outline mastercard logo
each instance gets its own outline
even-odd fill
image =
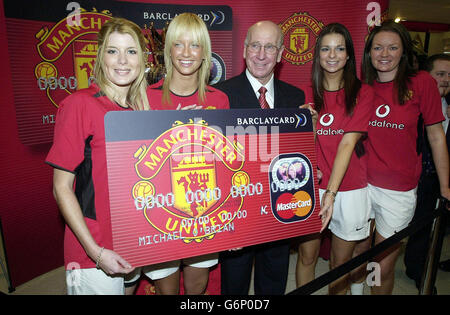
[[[284,193],[280,195],[276,202],[275,207],[276,212],[279,217],[283,219],[288,220],[296,216],[301,218],[307,216],[310,212],[312,208],[313,204],[311,196],[307,192],[303,191],[299,191],[294,194],[288,193]]]

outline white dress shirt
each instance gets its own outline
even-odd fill
[[[449,124],[449,120],[450,120],[448,116],[447,115],[447,107],[449,106],[446,101],[445,97],[442,97],[442,109],[445,120],[442,122],[443,128],[445,133],[447,133],[448,126]]]
[[[246,69],[246,75],[254,91],[257,98],[259,99],[260,93],[259,94],[259,90],[263,85],[267,90],[267,91],[265,95],[270,108],[273,109],[274,107],[274,75],[273,73],[269,81],[264,85],[261,84],[257,79],[252,76],[248,69]]]

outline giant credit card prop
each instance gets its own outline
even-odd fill
[[[114,250],[134,266],[140,266],[189,257],[319,232],[322,223],[318,215],[320,208],[316,175],[316,162],[311,119],[309,111],[297,109],[274,110],[231,110],[111,112],[105,116],[106,146]]]

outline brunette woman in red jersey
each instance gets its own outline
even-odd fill
[[[410,35],[404,26],[391,21],[387,21],[372,30],[366,42],[363,59],[363,69],[366,83],[374,87],[375,95],[375,105],[369,125],[367,146],[369,194],[372,213],[376,225],[375,244],[379,243],[406,227],[412,219],[416,203],[416,192],[421,170],[421,155],[418,143],[418,126],[419,116],[422,116],[430,144],[440,183],[440,192],[443,197],[450,199],[449,180],[449,163],[445,137],[441,123],[444,119],[442,113],[440,96],[434,80],[429,74],[423,71],[416,72],[413,68],[412,47]],[[394,267],[400,251],[400,244],[397,244],[376,258],[381,270],[381,285],[372,287],[372,294],[391,294],[394,286]]]
[[[336,267],[351,259],[357,242],[368,237],[370,230],[366,170],[366,165],[363,152],[357,152],[356,148],[362,148],[361,141],[365,138],[373,102],[373,91],[371,87],[360,82],[356,75],[356,64],[352,40],[349,31],[341,24],[336,23],[325,26],[316,43],[312,74],[312,88],[305,90],[306,102],[312,102],[314,108],[318,113],[318,121],[316,125],[316,148],[319,168],[323,175],[319,187],[319,193],[321,197],[321,212],[333,212],[329,227],[332,232],[331,269]],[[299,258],[297,266],[297,286],[314,279],[314,270],[320,247],[320,236],[299,243]],[[330,284],[329,294],[346,294],[349,283],[349,276],[347,275]]]

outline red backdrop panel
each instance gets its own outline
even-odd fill
[[[12,71],[24,71],[23,76],[33,75],[34,69],[20,69],[17,64],[11,63],[11,55],[16,51],[8,52],[7,29],[5,21],[4,0],[0,0],[0,60],[2,72],[0,79],[1,99],[0,134],[0,188],[0,215],[4,231],[5,243],[13,287],[17,286],[47,271],[63,265],[63,224],[52,195],[52,169],[44,164],[45,157],[50,147],[50,143],[35,145],[24,145],[19,141],[18,123],[15,110],[13,89],[30,102],[36,102],[20,89],[21,80],[12,81]],[[374,10],[367,10],[368,0],[350,0],[337,3],[331,0],[321,1],[306,0],[301,2],[290,0],[281,1],[261,0],[234,1],[229,0],[190,0],[188,4],[199,5],[227,5],[231,7],[233,16],[232,37],[229,44],[232,50],[232,65],[226,65],[233,70],[227,73],[228,78],[243,71],[244,63],[242,57],[244,40],[248,27],[257,21],[267,19],[280,24],[296,14],[305,13],[324,24],[339,21],[348,27],[355,43],[357,59],[360,63],[365,37],[368,33],[367,18]],[[279,77],[297,87],[309,81],[311,61],[299,66],[283,60],[278,70]],[[31,52],[37,41],[35,37],[15,39],[22,44],[22,49]],[[165,3],[186,5],[186,0],[178,0],[164,1],[159,3]],[[377,1],[381,6],[381,13],[387,9],[388,0]],[[315,39],[310,29],[306,29],[310,37],[309,48]],[[147,0],[134,0],[138,3],[151,3]],[[31,23],[22,27],[31,27]],[[297,28],[306,28],[299,24]],[[44,4],[42,10],[46,9]]]

